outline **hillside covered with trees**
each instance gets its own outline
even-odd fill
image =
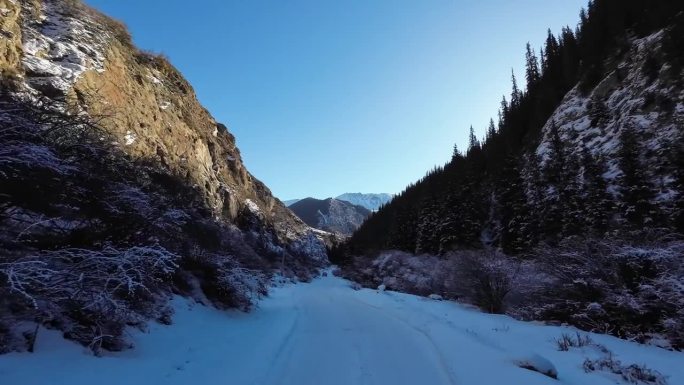
[[[676,1],[639,1],[595,0],[582,10],[577,28],[564,27],[557,36],[550,31],[541,51],[527,45],[524,85],[512,73],[512,92],[502,99],[497,120],[492,119],[484,139],[477,138],[471,126],[469,147],[464,151],[454,148],[452,161],[429,172],[369,218],[349,240],[333,252],[333,260],[346,268],[348,276],[368,285],[386,284],[396,290],[439,294],[471,300],[489,311],[516,313],[522,317],[551,319],[625,336],[665,329],[669,320],[682,325],[682,305],[656,299],[682,295],[682,246],[675,246],[684,232],[684,97],[682,75],[684,64],[684,4]],[[538,303],[510,303],[515,295],[529,289],[546,293]],[[590,315],[586,309],[593,303],[604,303],[603,316]],[[673,280],[666,290],[657,284],[667,276]],[[639,330],[625,331],[619,323],[637,325]],[[534,285],[521,283],[532,276],[538,276]],[[592,272],[591,259],[604,263]],[[554,276],[554,270],[565,270],[565,277]],[[521,266],[533,267],[524,278]],[[472,273],[455,282],[465,269]],[[526,287],[516,294],[516,283]],[[645,295],[645,286],[656,291]],[[628,297],[637,304],[626,304]],[[453,268],[454,274],[443,274]]]

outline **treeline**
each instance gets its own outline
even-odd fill
[[[348,256],[386,249],[396,249],[419,253],[442,253],[452,249],[480,247],[483,243],[502,248],[507,253],[523,252],[543,241],[552,243],[565,236],[579,234],[602,234],[609,230],[649,227],[659,227],[684,232],[682,199],[673,207],[663,209],[653,204],[656,190],[645,176],[647,165],[642,163],[643,148],[636,132],[625,129],[619,138],[618,165],[621,172],[617,194],[610,193],[603,175],[609,165],[588,150],[573,148],[563,140],[554,124],[548,135],[550,146],[544,160],[533,154],[541,139],[542,129],[567,92],[577,85],[582,93],[589,93],[608,72],[616,70],[618,79],[621,75],[614,58],[627,54],[631,39],[645,36],[661,29],[666,29],[662,42],[662,55],[649,57],[643,69],[644,74],[655,76],[665,63],[677,80],[684,64],[684,3],[677,1],[595,0],[580,12],[580,21],[576,29],[565,27],[558,36],[549,31],[543,48],[538,52],[528,44],[526,51],[525,91],[521,90],[513,73],[511,95],[502,99],[497,122],[491,121],[482,144],[471,131],[469,148],[463,153],[455,148],[452,160],[444,166],[433,169],[424,178],[409,186],[391,202],[369,218],[347,243],[333,251],[332,258],[339,263],[345,263]],[[673,141],[664,167],[674,178],[681,198],[683,187],[684,151],[682,139]],[[599,100],[590,107],[592,126],[604,125],[608,112]]]

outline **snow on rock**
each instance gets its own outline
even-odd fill
[[[257,215],[261,213],[261,211],[259,207],[255,202],[250,199],[245,199],[244,204],[245,202],[245,205],[250,212]]]
[[[321,234],[318,234],[313,231],[309,231],[307,234],[296,239],[289,245],[289,249],[296,254],[307,256],[310,259],[325,264],[329,263],[326,247]]]
[[[160,103],[159,108],[162,110],[166,110],[172,106],[172,103],[168,101],[164,101]]]
[[[523,358],[514,361],[519,367],[530,370],[538,372],[554,379],[558,379],[558,372],[555,366],[547,359],[537,354],[531,354]]]
[[[77,15],[67,10],[63,2],[52,0],[42,1],[42,19],[28,22],[23,24],[23,64],[27,74],[27,84],[31,88],[45,92],[66,92],[84,72],[89,70],[104,71],[105,58],[102,53],[108,36],[100,31],[95,30],[93,26],[97,24],[84,14]]]
[[[152,83],[158,85],[158,84],[162,84],[162,81],[157,77],[153,75],[148,75],[148,77]]]
[[[443,297],[441,295],[435,294],[431,294],[427,297],[430,299],[439,301],[443,300]]]
[[[298,385],[309,384],[332,385],[405,385],[428,384],[503,385],[514,384],[537,385],[615,385],[620,379],[601,371],[584,372],[584,360],[600,357],[600,352],[587,348],[558,351],[555,340],[565,333],[574,333],[574,329],[518,321],[506,316],[485,314],[448,301],[426,301],[420,297],[392,292],[381,293],[367,289],[353,290],[348,281],[329,275],[307,284],[290,284],[274,288],[253,313],[224,312],[178,297],[171,302],[175,312],[172,325],[151,324],[147,331],[129,330],[136,348],[98,358],[93,357],[83,347],[62,339],[60,332],[43,329],[39,330],[35,353],[15,353],[0,355],[0,376],[3,384],[75,385],[80,384],[116,385],[213,385],[227,383],[234,385]],[[606,336],[591,334],[592,340],[610,350],[624,364],[639,363],[668,376],[669,385],[684,384],[684,353],[668,351]],[[523,361],[542,371],[556,370],[558,381],[518,366]]]
[[[124,137],[124,141],[125,145],[131,145],[136,141],[137,137],[138,136],[134,133],[130,131],[127,131],[125,136]]]
[[[378,291],[383,292],[386,290],[386,285],[382,284],[377,287],[377,289]]]
[[[346,201],[350,203],[364,207],[369,210],[373,211],[377,211],[381,206],[387,203],[394,197],[390,194],[384,193],[346,193],[338,196],[335,199]]]
[[[568,143],[570,148],[580,152],[584,146],[595,155],[599,155],[606,159],[608,170],[604,176],[609,183],[609,190],[615,192],[616,179],[621,175],[617,162],[620,134],[626,129],[632,129],[641,139],[644,146],[648,151],[646,162],[655,165],[664,160],[657,157],[668,153],[663,149],[676,138],[677,130],[676,122],[684,118],[684,89],[661,79],[649,79],[642,69],[650,53],[657,51],[663,35],[662,31],[633,41],[631,51],[619,65],[617,70],[610,73],[587,95],[583,95],[578,86],[566,94],[563,100],[543,128],[543,137],[536,152],[544,163],[548,158],[551,127],[555,124],[562,139]],[[659,199],[671,199],[674,195],[666,191],[660,195]],[[664,99],[672,104],[672,109],[665,107]],[[653,175],[654,181],[658,175]]]

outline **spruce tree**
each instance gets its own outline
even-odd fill
[[[562,236],[568,236],[580,234],[585,228],[585,215],[582,205],[583,189],[579,179],[580,162],[578,158],[575,154],[567,154],[565,163],[563,167],[561,180],[563,181],[562,185],[556,186],[559,190],[560,206],[562,221]]]
[[[462,157],[462,155],[459,150],[457,144],[454,144],[453,149],[452,158],[452,162]]]
[[[542,171],[544,184],[548,187],[543,200],[542,213],[542,231],[547,237],[554,238],[560,234],[562,230],[563,218],[563,203],[561,200],[561,192],[565,183],[564,178],[564,174],[566,166],[566,148],[565,144],[561,138],[558,127],[554,121],[552,121],[550,127],[548,142],[547,159]]]
[[[673,141],[673,145],[671,150],[674,175],[675,179],[673,185],[676,195],[673,209],[672,218],[673,227],[681,234],[684,234],[684,124],[679,123],[679,132],[676,140]]]
[[[531,47],[529,41],[526,46],[526,52],[525,56],[526,62],[526,74],[527,88],[528,92],[535,88],[540,78],[540,72],[538,60],[533,49]]]
[[[620,179],[621,210],[623,216],[631,225],[638,226],[651,223],[655,219],[656,213],[655,208],[652,202],[654,195],[652,186],[644,166],[641,162],[641,150],[638,137],[634,131],[630,128],[624,128],[620,136],[620,147],[618,151],[619,166],[622,172]]]
[[[585,146],[582,150],[582,171],[584,190],[584,194],[583,205],[586,219],[585,222],[590,232],[600,235],[604,234],[608,229],[608,221],[613,209],[614,204],[611,196],[607,189],[607,184],[603,176],[606,171],[606,167],[602,161],[591,153]]]
[[[437,229],[440,223],[441,217],[443,214],[442,209],[439,203],[440,199],[438,196],[428,196],[423,200],[419,214],[416,238],[416,245],[415,252],[418,254],[425,253],[436,254],[439,250],[439,241]]]
[[[497,184],[496,195],[497,204],[500,209],[499,213],[501,226],[500,245],[504,252],[514,254],[518,253],[532,246],[534,242],[534,236],[525,189],[525,184],[516,158],[511,156],[507,158],[504,169],[502,170],[500,178]]]
[[[487,131],[487,140],[491,139],[492,138],[496,135],[496,127],[493,119],[490,119],[489,125]]]
[[[517,80],[516,78],[513,70],[511,70],[511,80],[512,84],[511,101],[510,106],[515,109],[515,108],[519,107],[522,96],[522,94],[517,84]]]
[[[471,125],[469,129],[469,145],[468,152],[469,154],[475,151],[480,149],[480,144],[474,132],[473,126]]]

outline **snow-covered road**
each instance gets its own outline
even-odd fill
[[[151,325],[148,333],[132,332],[135,349],[98,358],[87,355],[81,347],[61,339],[58,332],[41,330],[35,354],[12,354],[0,356],[0,385],[79,385],[83,384],[150,385],[164,384],[213,385],[289,385],[357,385],[429,385],[452,384],[476,385],[539,384],[615,384],[620,376],[603,372],[585,373],[582,367],[583,359],[599,357],[601,353],[594,347],[577,348],[565,352],[557,350],[555,339],[574,330],[515,321],[508,317],[483,314],[457,304],[396,293],[371,290],[352,291],[347,281],[329,275],[307,284],[287,285],[273,290],[254,313],[224,312],[202,306],[180,298],[173,301],[176,312],[173,326]],[[594,341],[607,347],[625,364],[644,364],[669,376],[669,385],[684,384],[684,355],[599,335],[591,335]],[[535,355],[543,357],[558,369],[559,381],[519,367],[516,362]]]

